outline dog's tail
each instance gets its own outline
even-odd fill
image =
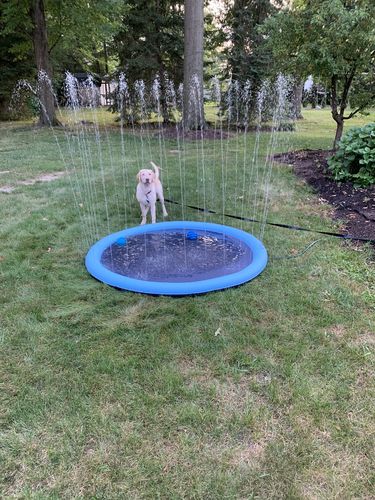
[[[159,173],[160,167],[157,166],[154,162],[150,161],[151,164],[154,170],[156,178],[159,179]]]

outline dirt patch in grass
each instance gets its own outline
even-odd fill
[[[359,188],[348,182],[339,183],[334,180],[328,168],[327,160],[333,153],[333,151],[318,150],[303,150],[275,155],[275,160],[292,166],[297,176],[301,178],[315,190],[319,194],[321,202],[327,202],[334,207],[333,217],[344,221],[345,227],[344,229],[347,234],[356,238],[361,238],[370,239],[375,241],[375,186],[371,186],[366,188]]]
[[[242,466],[252,466],[259,465],[264,456],[265,449],[268,443],[265,442],[251,442],[246,446],[240,446],[233,450],[231,464],[237,467]]]
[[[12,186],[4,185],[6,186],[1,186],[0,188],[0,192],[2,193],[9,194],[13,192],[15,188]]]
[[[58,171],[60,172],[46,173],[41,174],[36,177],[23,180],[17,181],[12,185],[8,185],[0,186],[0,192],[8,194],[13,192],[17,186],[24,185],[28,186],[33,185],[39,182],[51,182],[56,180],[64,176],[67,173],[63,171]]]
[[[344,338],[347,334],[347,330],[346,330],[345,326],[341,325],[333,325],[327,332],[327,333],[338,339]]]
[[[363,346],[371,347],[369,346],[374,347],[375,345],[375,333],[369,332],[362,332],[364,333],[359,333],[356,339],[354,339],[351,343],[352,346],[359,347],[365,347]]]
[[[211,399],[218,409],[220,414],[223,419],[227,419],[234,415],[240,416],[246,414],[250,408],[256,409],[267,406],[267,401],[258,391],[254,391],[252,386],[255,385],[258,387],[268,385],[271,381],[270,375],[262,373],[252,374],[245,374],[238,378],[234,378],[230,376],[217,377],[207,366],[203,367],[186,360],[181,360],[178,366],[180,372],[186,380],[186,384],[190,388],[198,387],[206,391],[212,391]]]

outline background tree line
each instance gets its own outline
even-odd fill
[[[286,5],[280,0],[223,0],[220,15],[213,15],[209,0],[205,2],[203,25],[203,0],[102,0],[98,2],[83,0],[0,0],[0,119],[7,118],[12,89],[19,78],[35,79],[38,70],[43,70],[52,80],[56,89],[60,89],[65,72],[88,72],[100,78],[106,75],[117,75],[123,71],[130,83],[142,79],[149,85],[158,73],[162,89],[161,95],[165,95],[166,75],[177,85],[185,81],[185,87],[198,61],[186,60],[186,46],[188,43],[205,63],[201,81],[215,73],[224,80],[228,78],[248,83],[254,96],[265,78],[271,78],[281,72],[291,75],[295,81],[290,95],[295,117],[300,117],[303,81],[310,75],[326,89],[337,129],[335,143],[339,142],[345,120],[365,110],[375,102],[374,82],[375,34],[375,3],[371,0],[293,0]],[[43,97],[45,112],[50,114],[47,121],[40,109],[40,123],[57,123],[53,114],[53,102],[48,100],[48,92],[41,81],[39,85],[39,97]],[[171,119],[166,105],[162,102],[164,121]],[[201,11],[202,21],[196,18]],[[250,104],[250,108],[255,106],[254,99]]]

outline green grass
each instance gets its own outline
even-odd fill
[[[294,259],[278,259],[299,252],[320,236],[268,227],[263,237],[271,260],[261,276],[239,288],[193,297],[152,297],[114,290],[90,278],[83,265],[84,252],[94,237],[124,226],[125,208],[128,226],[139,223],[139,210],[134,200],[135,174],[141,162],[152,158],[162,162],[165,187],[169,196],[180,200],[180,174],[176,140],[165,140],[166,154],[160,154],[158,138],[125,135],[125,158],[119,130],[101,129],[104,175],[97,153],[90,164],[90,180],[85,180],[79,160],[70,157],[64,132],[35,129],[26,124],[0,124],[1,171],[0,186],[10,184],[16,188],[12,194],[0,193],[0,296],[2,413],[1,436],[1,498],[195,498],[199,499],[288,498],[371,498],[374,486],[374,271],[371,250],[324,236],[310,251]],[[206,191],[201,190],[201,172],[195,165],[203,156],[198,143],[185,143],[186,201],[202,203],[206,193],[208,206],[235,212],[242,210],[241,190],[232,167],[254,148],[254,134],[245,139],[235,136],[223,145],[228,189],[224,203],[220,195],[220,141],[204,145]],[[286,166],[274,165],[268,219],[336,231],[340,226],[330,220],[330,210]],[[279,148],[330,148],[334,129],[328,110],[309,110],[293,135],[280,135]],[[76,165],[78,178],[71,184],[67,176],[53,182],[24,186],[16,183],[42,173],[73,169],[71,161]],[[261,174],[270,135],[265,133],[261,136],[259,167]],[[95,153],[94,130],[85,131],[85,145]],[[171,220],[182,216],[180,207],[170,207]],[[109,221],[103,203],[103,177],[108,201]],[[247,230],[259,231],[258,225],[237,225]],[[203,218],[203,214],[187,211],[187,217]],[[121,180],[123,162],[129,177]],[[72,186],[80,209],[80,217],[72,194]],[[207,219],[222,222],[219,216]]]

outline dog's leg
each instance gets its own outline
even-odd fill
[[[147,224],[146,223],[146,219],[149,208],[149,206],[146,206],[142,204],[140,204],[141,211],[142,217],[141,225]]]
[[[151,219],[152,223],[155,223],[156,221],[156,200],[155,203],[152,203],[150,209],[151,207]]]
[[[168,215],[165,205],[164,200],[163,193],[159,193],[159,200],[162,206],[162,210],[164,218],[165,217],[169,216]]]

